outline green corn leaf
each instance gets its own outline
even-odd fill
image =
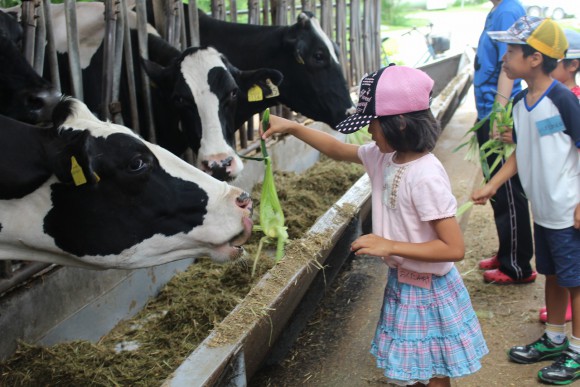
[[[287,227],[285,225],[285,220],[284,215],[277,193],[275,185],[272,164],[266,146],[265,141],[261,139],[262,154],[264,158],[265,168],[264,178],[261,192],[259,216],[260,224],[254,227],[254,230],[259,230],[265,235],[260,241],[252,270],[252,276],[255,272],[256,265],[261,252],[263,243],[268,242],[273,239],[277,239],[276,257],[276,262],[282,259],[284,252],[284,246],[288,239]],[[265,131],[269,126],[269,109],[265,109],[262,118],[262,127]]]
[[[473,201],[467,201],[467,202],[463,204],[458,208],[456,213],[456,217],[460,217],[461,216],[474,205]]]

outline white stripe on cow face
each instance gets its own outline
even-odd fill
[[[202,160],[208,160],[214,158],[224,159],[228,157],[232,157],[234,161],[232,163],[233,168],[229,173],[230,176],[237,176],[243,168],[243,163],[234,150],[225,141],[219,114],[220,102],[218,97],[210,90],[210,86],[208,82],[208,75],[211,69],[218,67],[223,68],[226,72],[228,71],[218,52],[215,49],[211,48],[197,50],[184,58],[181,64],[181,73],[190,90],[198,110],[201,122],[202,130],[202,135],[197,159],[198,167]]]
[[[334,45],[333,44],[325,32],[324,32],[316,18],[310,18],[310,21],[314,30],[316,33],[324,43],[328,49],[330,55],[336,63],[339,63],[339,61],[335,51]]]

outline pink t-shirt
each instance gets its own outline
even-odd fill
[[[454,217],[457,209],[457,202],[453,194],[448,176],[439,160],[431,153],[405,164],[396,164],[392,160],[395,153],[381,153],[375,142],[360,147],[358,153],[370,178],[372,189],[372,221],[373,233],[390,240],[419,243],[435,240],[437,236],[429,221],[439,219]],[[452,262],[433,263],[408,259],[397,256],[390,256],[385,259],[388,266],[394,268],[400,267],[420,273],[430,273],[444,276],[453,266]]]

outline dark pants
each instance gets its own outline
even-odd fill
[[[527,278],[533,271],[530,263],[533,253],[533,243],[528,203],[517,174],[498,189],[491,201],[499,241],[498,256],[501,271],[515,279]],[[490,128],[488,120],[477,132],[478,142],[480,146],[488,140]],[[493,165],[497,155],[491,155],[487,160],[489,166]],[[503,161],[492,171],[491,176],[495,175],[503,165]]]

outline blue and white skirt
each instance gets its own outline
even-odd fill
[[[443,276],[433,275],[430,290],[398,282],[396,269],[390,269],[381,313],[374,339],[371,346],[371,352],[376,358],[377,366],[382,369],[389,382],[398,385],[408,385],[420,382],[425,384],[434,377],[460,377],[474,373],[481,368],[480,360],[488,351],[478,320],[459,272],[454,266],[449,273]]]

